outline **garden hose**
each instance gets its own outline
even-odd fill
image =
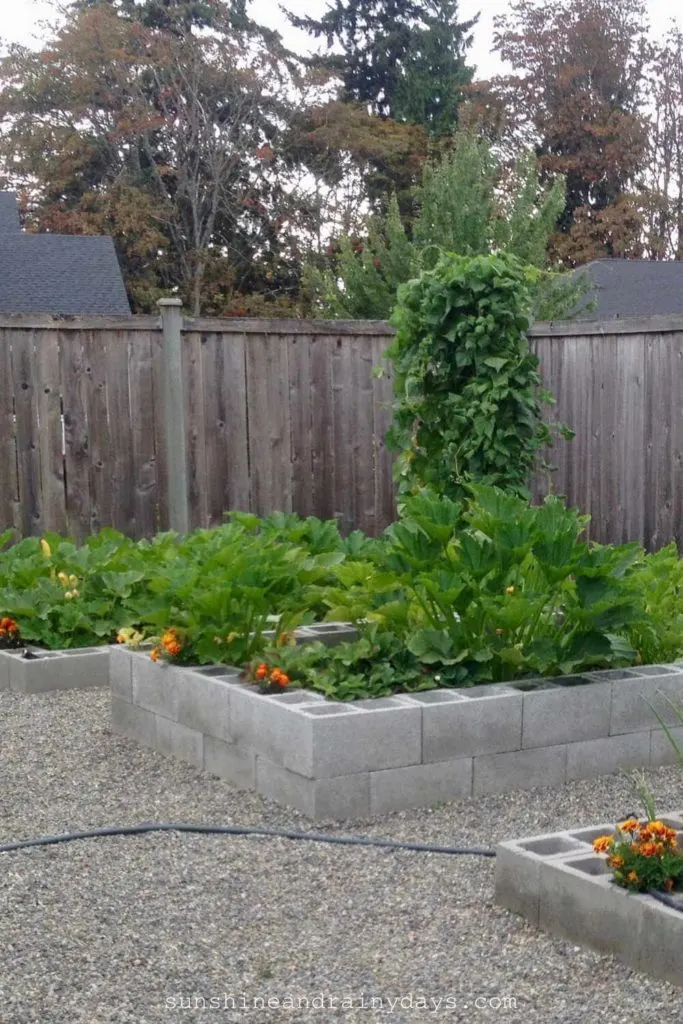
[[[360,836],[339,836],[275,828],[208,825],[181,823],[143,823],[133,826],[107,827],[17,841],[0,845],[0,853],[7,853],[35,847],[50,846],[85,839],[115,836],[130,836],[158,832],[178,832],[213,835],[252,836],[272,838],[282,838],[340,845],[353,845],[439,854],[495,857],[495,850],[479,847],[463,848],[404,842]]]
[[[495,858],[495,850],[483,847],[454,847],[406,842],[361,836],[338,836],[321,833],[312,833],[276,828],[208,825],[181,823],[142,823],[134,826],[107,827],[17,841],[0,845],[0,853],[8,853],[30,848],[58,845],[79,840],[117,836],[130,836],[163,832],[172,832],[214,835],[228,835],[240,837],[284,838],[296,841],[306,841],[338,845],[360,846],[459,856],[476,856]],[[681,903],[666,893],[652,890],[647,893],[661,903],[681,913]]]

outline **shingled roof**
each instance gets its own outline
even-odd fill
[[[56,315],[131,315],[130,307],[112,238],[105,236],[81,236],[25,233],[21,231],[15,193],[0,192],[0,313],[42,313]]]
[[[624,259],[598,259],[578,269],[577,274],[585,274],[589,279],[591,288],[585,299],[595,303],[594,309],[579,313],[579,318],[595,320],[673,314],[683,314],[683,262],[677,261],[632,260]]]

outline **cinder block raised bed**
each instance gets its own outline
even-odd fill
[[[109,680],[109,648],[105,646],[97,648],[87,648],[64,651],[47,651],[35,648],[12,650],[0,650],[0,690],[7,690],[27,694],[38,694],[55,690],[107,687]]]
[[[683,666],[652,666],[642,671],[602,671],[529,690],[508,685],[482,686],[465,690],[437,690],[373,700],[338,703],[306,689],[270,696],[241,681],[238,670],[223,666],[191,669],[152,663],[148,654],[118,648],[110,654],[113,730],[305,813],[313,819],[369,818],[400,809],[424,806],[453,799],[548,785],[615,772],[628,767],[668,764],[674,756],[645,698],[658,702],[658,690],[683,700]],[[671,721],[668,705],[660,700],[662,716]]]
[[[597,836],[615,832],[614,822],[597,826],[542,835],[500,844],[496,851],[496,903],[524,917],[537,928],[564,939],[591,947],[602,953],[616,956],[633,968],[683,987],[683,912],[662,904],[651,896],[631,893],[613,884],[605,855],[594,854],[591,843]],[[683,846],[683,809],[660,817],[666,824],[679,830],[678,843]]]

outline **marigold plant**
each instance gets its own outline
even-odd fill
[[[632,891],[643,892],[654,890],[670,891],[683,889],[683,850],[678,846],[678,832],[657,819],[641,822],[634,818],[630,818],[618,824],[615,834],[599,836],[593,841],[593,848],[596,853],[607,855],[607,865],[612,870],[615,883]]]

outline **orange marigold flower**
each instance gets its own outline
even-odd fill
[[[270,676],[270,680],[273,682],[277,682],[281,674],[281,670],[276,667],[271,671]]]
[[[161,652],[159,648],[155,646],[150,653],[150,658],[155,662],[159,661],[161,656]]]
[[[610,850],[614,845],[614,837],[610,835],[603,835],[595,839],[593,843],[593,848],[596,853],[604,853]]]
[[[178,656],[182,650],[182,646],[176,641],[172,641],[174,642],[167,643],[166,648],[167,652],[172,656]]]
[[[637,884],[639,880],[638,874],[635,870],[631,870],[626,877],[628,882],[633,884]]]
[[[662,852],[662,848],[661,844],[653,841],[648,841],[641,844],[638,852],[645,857],[653,857],[657,856]]]
[[[607,865],[611,868],[617,870],[623,868],[624,864],[624,859],[619,855],[612,855],[607,858]]]
[[[255,675],[257,679],[265,679],[268,674],[268,667],[264,662],[256,668]]]
[[[633,818],[629,818],[617,826],[621,832],[634,833],[639,830],[640,824],[637,819]]]
[[[289,677],[284,673],[281,672],[278,677],[276,681],[277,685],[283,688],[289,685],[290,681]]]

